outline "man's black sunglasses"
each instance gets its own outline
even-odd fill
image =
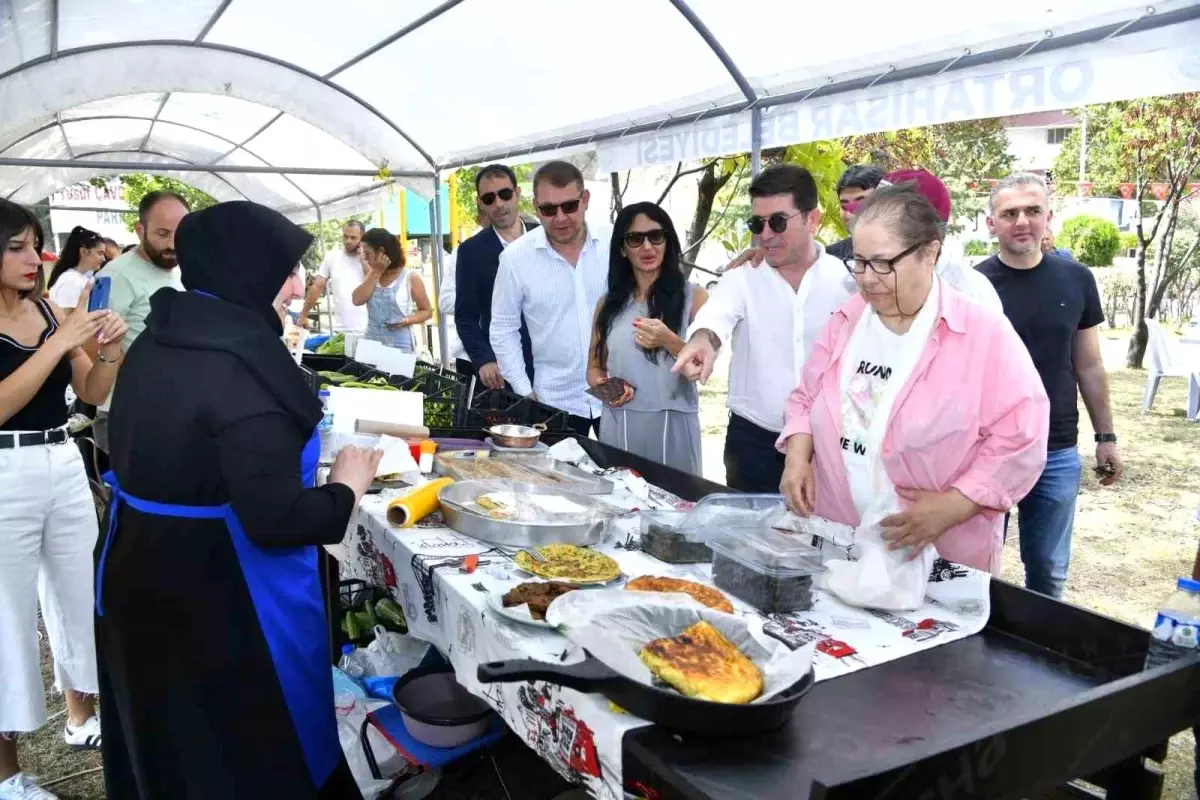
[[[787,228],[789,220],[798,215],[807,214],[802,210],[787,214],[780,212],[776,212],[765,218],[759,215],[752,216],[746,220],[746,224],[751,233],[755,235],[760,235],[768,225],[774,233],[783,233]]]
[[[653,230],[641,232],[627,232],[623,238],[625,245],[632,249],[636,249],[642,247],[645,241],[649,240],[652,245],[659,246],[665,242],[666,234],[664,229],[659,228]]]
[[[494,192],[489,192],[482,194],[479,198],[483,205],[488,206],[492,205],[497,197],[501,200],[507,202],[513,198],[515,193],[513,189],[509,188],[505,188]]]
[[[582,193],[580,197],[557,204],[545,203],[536,205],[537,212],[543,217],[550,219],[556,216],[559,209],[566,215],[570,215],[576,213],[579,209],[582,198]]]

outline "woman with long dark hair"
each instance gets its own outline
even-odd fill
[[[66,432],[68,413],[64,393],[70,383],[84,402],[99,403],[108,395],[118,371],[126,325],[116,313],[86,310],[90,291],[86,283],[73,308],[65,310],[43,299],[41,260],[43,233],[35,217],[23,207],[0,198],[0,632],[0,798],[53,799],[22,772],[17,760],[16,736],[37,730],[47,719],[37,631],[38,601],[53,656],[55,686],[64,693],[68,712],[63,737],[70,748],[99,748],[102,734],[93,696],[98,690],[92,614],[92,553],[97,537],[97,521],[81,455]],[[83,350],[89,342],[98,346],[95,363]]]
[[[600,425],[600,441],[693,474],[701,474],[701,450],[698,389],[695,384],[671,372],[674,360],[685,344],[682,334],[708,298],[705,289],[687,281],[681,269],[681,245],[669,215],[653,203],[643,202],[625,206],[615,221],[611,245],[607,292],[596,307],[587,380],[594,389],[613,379],[622,379],[631,387],[620,396],[607,398]]]
[[[413,330],[432,317],[432,307],[420,274],[406,268],[406,259],[396,236],[382,228],[375,228],[364,233],[362,241],[362,259],[367,272],[363,282],[352,294],[352,302],[357,306],[367,305],[368,309],[368,324],[365,337],[410,353],[416,352]]]
[[[104,240],[99,234],[77,225],[70,233],[67,239],[51,274],[48,285],[50,299],[61,308],[74,308],[81,293],[93,274],[105,263],[106,257]]]

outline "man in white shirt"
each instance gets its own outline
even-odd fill
[[[539,167],[533,178],[534,207],[542,224],[507,246],[501,256],[493,293],[489,337],[502,377],[516,393],[568,412],[573,429],[582,436],[597,429],[602,404],[587,393],[586,373],[594,309],[607,288],[611,231],[584,221],[590,197],[579,169],[565,161],[551,161]],[[534,370],[534,381],[528,378],[520,333],[522,318],[528,326]]]
[[[720,347],[732,337],[729,395],[730,419],[724,454],[727,485],[742,492],[778,493],[785,459],[773,447],[783,426],[785,398],[799,382],[807,355],[831,315],[858,290],[843,263],[826,253],[813,237],[821,224],[817,187],[809,171],[794,165],[777,165],[764,170],[750,185],[752,215],[746,225],[758,236],[768,268],[734,270],[723,277],[689,329],[689,341],[680,354],[673,370],[693,380],[706,381],[711,373]]]
[[[365,271],[360,259],[360,246],[365,229],[363,224],[357,220],[349,220],[343,228],[343,251],[332,250],[328,253],[320,266],[306,297],[298,322],[303,327],[309,327],[309,314],[330,283],[333,310],[332,333],[365,333],[369,314],[366,306],[357,306],[353,303],[352,294],[365,280]]]
[[[456,300],[456,275],[457,249],[446,253],[443,257],[439,296],[437,301],[439,314],[446,316],[447,355],[451,362],[468,358],[466,350],[458,336],[454,313]]]

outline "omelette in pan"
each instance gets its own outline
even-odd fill
[[[639,652],[639,658],[655,676],[687,697],[724,703],[745,704],[757,698],[762,692],[764,684],[762,674],[754,663],[742,653],[708,622],[700,621],[690,626],[677,636],[657,639],[646,644]]]

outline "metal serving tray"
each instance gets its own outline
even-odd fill
[[[489,450],[440,453],[434,458],[434,470],[436,474],[452,477],[459,481],[496,480],[519,483],[533,483],[529,479],[531,472],[535,475],[544,477],[545,483],[534,484],[552,489],[554,493],[569,492],[581,494],[600,495],[613,493],[613,485],[611,481],[594,475],[567,462],[558,460],[546,454],[523,454],[495,451]],[[505,474],[486,475],[487,466],[486,462],[513,467]],[[482,459],[477,457],[480,452],[489,454]]]
[[[445,523],[457,532],[491,544],[527,548],[559,543],[586,546],[596,544],[604,538],[610,521],[617,511],[594,497],[545,486],[504,481],[483,481],[463,480],[447,486],[438,494]],[[582,522],[519,522],[493,518],[467,507],[482,493],[505,491],[563,497],[593,512],[593,518]]]

